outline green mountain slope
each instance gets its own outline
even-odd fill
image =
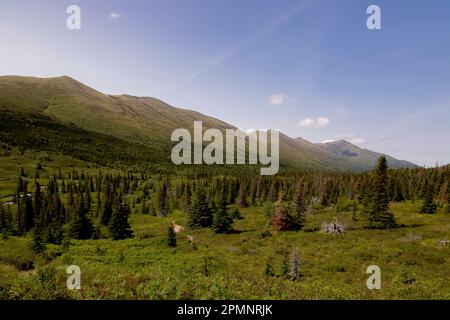
[[[339,157],[343,157],[355,170],[360,171],[364,171],[372,169],[375,166],[378,159],[382,154],[367,149],[363,149],[356,146],[345,140],[331,142],[318,144],[319,146],[332,153]],[[389,167],[394,168],[413,168],[417,166],[410,162],[396,159],[390,156],[386,155],[387,162]]]
[[[1,123],[0,136],[2,141],[15,144],[24,149],[35,148],[48,149],[99,163],[108,159],[115,159],[122,164],[139,162],[162,166],[170,166],[171,132],[177,128],[192,129],[194,120],[203,121],[203,128],[236,128],[222,121],[191,110],[176,108],[154,98],[123,95],[107,95],[97,91],[69,77],[43,78],[4,76],[0,78],[0,105]],[[359,151],[357,156],[349,157],[332,146],[314,144],[300,138],[294,139],[280,133],[280,163],[282,167],[303,169],[361,171],[371,169],[375,163],[372,158],[379,154],[367,150]],[[411,164],[390,158],[393,166],[397,167],[410,166]]]

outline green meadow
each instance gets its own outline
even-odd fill
[[[167,228],[173,219],[177,225],[185,225],[187,218],[185,213],[177,210],[166,218],[134,213],[130,216],[135,238],[117,241],[107,239],[93,240],[73,240],[63,245],[48,245],[46,251],[39,255],[34,254],[31,248],[31,239],[26,237],[4,239],[0,241],[0,299],[7,299],[450,299],[450,246],[444,243],[449,237],[450,215],[439,214],[429,215],[419,214],[420,201],[402,203],[392,203],[391,208],[401,227],[385,231],[364,229],[356,212],[319,211],[308,216],[307,223],[302,231],[272,232],[261,207],[251,207],[241,210],[243,219],[235,221],[233,234],[217,235],[206,229],[194,231],[185,230],[177,234],[177,247],[171,249],[167,244]],[[293,250],[298,252],[300,259],[300,278],[294,282],[283,275],[283,269]],[[67,274],[65,269],[70,265],[78,265],[82,270],[81,290],[66,289]],[[369,290],[366,285],[367,269],[371,264],[381,267],[381,290]],[[327,234],[320,230],[324,221],[332,221],[336,217],[347,228],[344,235]],[[266,274],[268,264],[273,272],[272,276]],[[194,242],[188,242],[188,236],[193,236]]]

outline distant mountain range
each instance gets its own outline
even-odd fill
[[[108,159],[107,164],[118,162],[124,164],[135,161],[150,162],[163,166],[169,162],[172,143],[169,138],[175,128],[192,128],[194,120],[203,121],[203,128],[217,128],[222,130],[235,127],[222,121],[191,110],[176,108],[154,98],[125,95],[108,95],[97,91],[67,76],[52,78],[41,78],[10,76],[1,76],[0,81],[0,140],[24,148],[35,148],[63,153],[89,161],[102,163]],[[370,150],[360,148],[344,140],[340,141],[318,144],[311,143],[301,138],[291,138],[280,132],[280,163],[282,168],[311,170],[352,171],[359,172],[372,169],[381,154]],[[417,167],[412,163],[387,156],[388,165],[393,168]]]

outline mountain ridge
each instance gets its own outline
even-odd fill
[[[204,128],[216,128],[222,130],[229,128],[236,129],[236,127],[219,119],[191,110],[172,106],[159,99],[152,97],[139,97],[126,94],[114,95],[105,94],[90,87],[68,76],[44,78],[15,76],[0,76],[0,113],[10,112],[25,115],[37,115],[49,117],[62,124],[70,124],[88,131],[137,144],[159,149],[170,154],[170,136],[172,131],[177,128],[192,129],[194,121],[202,121]],[[354,171],[363,171],[370,170],[375,165],[376,159],[382,154],[369,150],[360,148],[348,142],[337,144],[318,144],[310,142],[302,138],[292,138],[280,132],[280,163],[282,167],[309,170]],[[415,164],[387,156],[389,165],[394,168],[415,167]]]

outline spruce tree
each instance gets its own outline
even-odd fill
[[[373,229],[387,229],[395,227],[396,223],[394,215],[389,210],[389,199],[387,191],[388,168],[386,158],[383,156],[379,158],[378,163],[372,174],[371,185],[371,196],[367,212],[368,214],[367,227]]]
[[[43,238],[43,234],[44,228],[42,216],[40,216],[36,221],[35,226],[32,233],[33,237],[32,238],[31,247],[35,253],[39,254],[45,250],[46,250],[46,244]]]
[[[232,181],[228,181],[227,199],[228,204],[233,204],[235,201],[235,196],[234,182]]]
[[[437,210],[437,206],[434,201],[433,196],[433,191],[431,186],[428,186],[426,191],[425,192],[425,197],[424,201],[420,210],[420,213],[429,214],[435,214]]]
[[[158,192],[158,216],[163,217],[167,216],[168,212],[168,187],[166,182],[163,182]]]
[[[113,203],[112,194],[112,189],[109,175],[108,174],[105,178],[105,189],[103,201],[103,208],[101,212],[100,211],[101,215],[100,219],[102,224],[106,226],[108,226],[110,222],[112,214],[112,201]]]
[[[192,202],[189,210],[188,219],[188,226],[193,229],[200,228],[207,228],[212,226],[213,218],[211,210],[208,205],[206,194],[203,186],[198,186],[198,187],[194,194],[192,198]]]
[[[84,240],[92,238],[94,233],[94,228],[91,220],[89,219],[88,214],[84,201],[81,196],[80,202],[75,214],[75,218],[72,224],[71,229],[72,236],[76,239]]]
[[[46,250],[46,245],[42,237],[42,230],[39,228],[35,228],[33,232],[32,248],[34,252],[38,254]]]
[[[285,196],[284,192],[280,192],[277,208],[277,210],[272,218],[270,222],[273,230],[276,231],[286,231],[291,229],[292,225],[292,223],[287,210],[285,202]]]
[[[177,246],[176,233],[175,233],[173,224],[170,224],[168,228],[168,234],[167,243],[169,247],[175,247]]]
[[[306,219],[306,204],[302,186],[299,186],[296,191],[295,191],[293,200],[291,206],[291,212],[292,228],[295,230],[301,230],[304,226]]]
[[[121,197],[118,197],[115,202],[112,215],[111,221],[109,227],[113,240],[121,240],[133,237],[133,232],[130,225],[128,220],[130,215],[130,209],[126,205],[121,199]]]
[[[34,225],[35,221],[34,210],[32,200],[28,195],[25,195],[25,199],[24,218],[24,223],[23,221],[24,227],[24,231],[29,232],[27,231],[31,230]]]
[[[24,182],[21,176],[18,177],[17,192],[15,198],[17,206],[16,214],[17,230],[18,234],[22,234],[25,230],[24,221],[24,202],[21,197],[21,193],[24,192]]]
[[[227,209],[227,198],[225,193],[222,193],[222,197],[217,205],[216,211],[214,212],[213,223],[213,229],[214,233],[225,233],[225,234],[229,233],[233,230],[232,225],[233,224],[233,220],[230,216]]]
[[[35,181],[35,187],[33,200],[34,218],[36,220],[38,220],[40,216],[42,204],[42,200],[41,187],[38,181]]]

